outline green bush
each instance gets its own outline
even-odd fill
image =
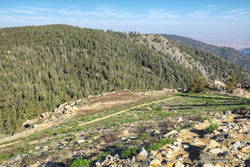
[[[8,156],[4,154],[0,154],[0,162],[7,158]]]
[[[100,160],[104,160],[106,156],[110,154],[110,152],[101,152],[95,157],[97,161]]]
[[[218,128],[218,125],[217,124],[213,124],[211,125],[204,130],[204,133],[209,134],[207,133],[211,133]]]
[[[125,159],[126,158],[130,158],[134,156],[139,153],[140,149],[141,148],[136,147],[133,147],[129,148],[125,150],[123,150],[120,154],[121,157]]]
[[[227,88],[227,91],[230,93],[234,92],[233,91],[236,87],[237,83],[237,79],[235,74],[233,73],[232,73],[228,80],[226,84]]]
[[[188,89],[190,92],[200,93],[201,92],[205,91],[208,86],[208,84],[207,80],[202,74],[198,74],[194,79],[192,82],[192,83]]]
[[[73,160],[70,166],[71,167],[89,167],[91,163],[91,161],[87,159],[77,159]]]
[[[173,138],[167,138],[165,139],[161,139],[151,144],[146,147],[146,150],[149,151],[157,150],[164,146],[166,144],[170,144],[174,142],[176,140]]]

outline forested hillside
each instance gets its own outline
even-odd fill
[[[100,30],[85,29],[64,25],[50,25],[46,26],[7,28],[0,29],[0,129],[1,133],[13,133],[22,124],[24,120],[33,118],[43,112],[50,111],[63,102],[88,96],[116,90],[127,89],[135,90],[142,89],[185,88],[189,86],[194,77],[200,69],[196,66],[189,68],[177,61],[173,61],[175,56],[174,52],[160,52],[128,38],[126,34],[109,31],[105,32]],[[207,72],[216,75],[213,79],[220,77],[224,80],[227,79],[230,72],[236,72],[239,80],[243,80],[246,78],[245,73],[226,62],[221,63],[220,59],[213,63],[213,60],[201,52],[190,49],[182,50],[183,53],[187,51],[192,57],[192,64],[203,62],[204,66],[208,63]]]
[[[240,81],[245,81],[250,79],[248,72],[243,69],[241,69],[221,58],[216,56],[209,52],[200,50],[193,48],[187,46],[177,42],[173,42],[159,35],[145,34],[129,34],[128,36],[135,41],[144,45],[148,48],[151,48],[156,51],[162,54],[167,54],[169,59],[174,62],[182,66],[193,70],[198,71],[206,78],[208,82],[212,83],[213,81],[218,80],[226,83],[228,78],[233,72],[237,75],[237,79]]]
[[[240,50],[241,53],[247,56],[250,56],[250,48],[247,48]]]
[[[15,130],[25,120],[33,117],[44,111],[50,111],[63,102],[109,91],[123,89],[153,89],[185,87],[191,82],[194,74],[188,69],[182,67],[169,60],[166,55],[160,54],[146,47],[131,41],[124,34],[111,32],[106,32],[98,30],[84,29],[63,25],[52,25],[48,26],[10,28],[0,29],[0,85],[0,98],[1,102],[0,111],[1,116],[0,121],[1,132],[10,132]]]
[[[235,64],[241,67],[243,67],[249,70],[250,68],[250,57],[247,57],[243,55],[239,52],[232,48],[226,47],[220,47],[213,45],[208,44],[189,38],[175,35],[171,35],[163,34],[162,36],[166,37],[168,39],[185,45],[189,47],[205,51],[207,51],[230,62]]]

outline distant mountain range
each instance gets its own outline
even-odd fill
[[[250,48],[247,48],[240,50],[241,53],[247,56],[250,56]]]
[[[249,48],[240,52],[232,48],[228,47],[221,47],[209,44],[189,38],[175,35],[162,34],[162,36],[163,36],[170,40],[174,42],[180,43],[189,47],[190,47],[201,50],[210,52],[211,53],[228,61],[246,69],[250,70],[250,57],[248,57],[242,54],[242,53],[246,54],[247,52],[249,56]]]

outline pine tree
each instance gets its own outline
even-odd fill
[[[226,84],[227,86],[227,91],[230,93],[234,92],[233,91],[236,87],[238,81],[237,80],[235,73],[231,73],[231,75],[228,80]]]
[[[194,78],[194,79],[191,84],[188,90],[191,92],[199,93],[205,91],[208,85],[208,83],[205,77],[200,73]]]

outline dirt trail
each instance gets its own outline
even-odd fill
[[[163,102],[171,100],[178,98],[180,97],[169,97],[161,100],[154,101],[147,103],[146,103],[139,105],[123,110],[109,115],[99,118],[86,122],[79,124],[80,126],[84,126],[90,124],[103,120],[107,119],[114,116],[119,115],[128,111],[131,110],[142,107],[152,104],[157,103]]]
[[[39,124],[36,128],[24,131],[21,132],[13,136],[8,136],[4,138],[0,139],[0,149],[20,143],[20,138],[28,136],[36,132],[38,132],[52,127],[53,126],[58,125],[74,117],[79,112],[74,112],[69,119],[69,117],[68,117],[64,119],[58,120],[51,122],[44,123],[40,125]],[[109,115],[86,122],[79,124],[81,126],[87,125],[93,123],[110,118],[111,117],[121,114],[130,110],[148,105],[165,101],[172,100],[179,97],[175,97],[171,96],[173,97],[168,97],[160,100],[156,100],[148,103],[146,103],[132,107],[129,108]],[[85,109],[89,110],[90,109],[100,109],[100,106],[105,109],[106,108],[111,107],[118,104],[118,103],[125,104],[125,102],[122,102],[118,100],[119,101],[113,102],[106,102],[95,104],[90,105],[92,106],[88,106],[77,109],[77,111],[82,111]],[[1,143],[12,141],[12,140],[16,140],[16,141],[4,144],[1,145]],[[131,103],[132,102],[131,99],[127,101],[127,103]],[[107,105],[106,103],[107,103],[109,104]]]

